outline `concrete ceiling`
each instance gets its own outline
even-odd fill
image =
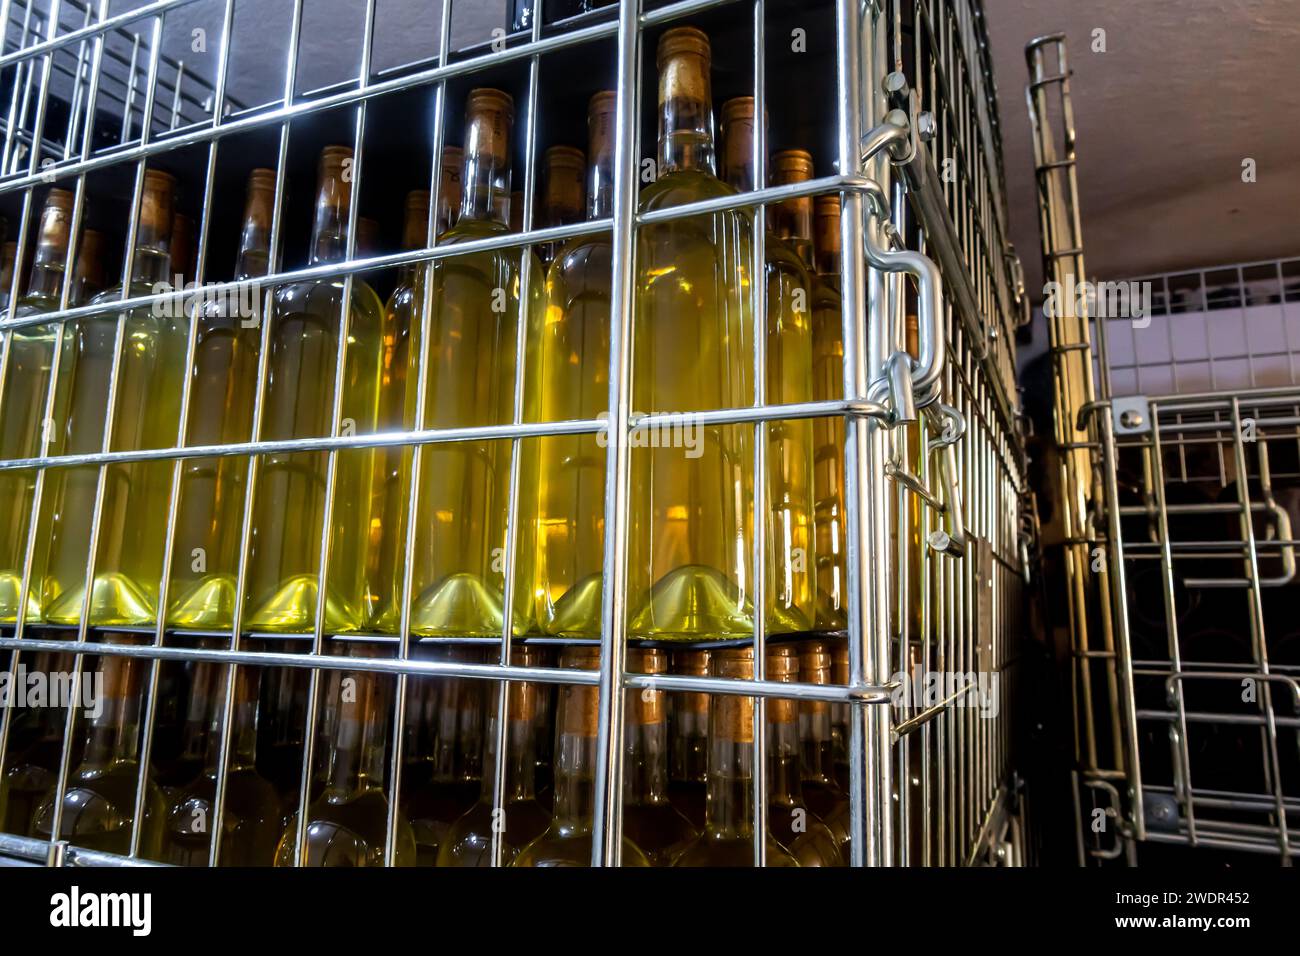
[[[1086,263],[1093,278],[1115,278],[1300,254],[1300,4],[1295,0],[985,0],[999,94],[1013,240],[1026,265],[1028,286],[1041,294],[1042,280],[1030,132],[1025,101],[1025,43],[1037,35],[1062,31],[1068,33],[1078,144],[1078,171]],[[1243,183],[1241,165],[1247,157],[1257,162],[1257,182]],[[1092,52],[1094,30],[1105,30],[1105,52]]]

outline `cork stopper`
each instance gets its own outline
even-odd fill
[[[773,218],[777,234],[783,238],[797,239],[803,242],[804,254],[811,258],[811,249],[806,245],[813,238],[813,197],[804,196],[785,200],[778,204]],[[804,150],[794,149],[777,152],[772,158],[772,184],[777,185],[787,185],[808,182],[813,178],[814,166],[812,154]]]
[[[841,204],[839,195],[825,195],[814,198],[814,241],[819,272],[827,273],[837,271],[841,247],[840,220]]]
[[[754,728],[754,702],[752,698],[734,694],[718,694],[713,697],[711,705],[711,731],[715,738],[741,743],[752,743]],[[712,654],[711,667],[714,676],[742,680],[752,679],[754,675],[752,647],[719,649]]]
[[[919,353],[919,329],[918,316],[914,313],[908,313],[905,317],[905,348],[910,354],[915,355]]]
[[[353,151],[351,147],[336,145],[324,147],[320,157],[318,173],[318,183],[319,187],[318,204],[327,206],[337,212],[340,218],[344,218],[350,207],[352,190],[351,176],[345,177],[344,172],[350,165],[353,158]]]
[[[350,160],[355,156],[352,147],[341,145],[331,145],[323,148],[320,158],[320,168],[322,172],[341,173]]]
[[[778,151],[772,158],[772,173],[774,184],[784,184],[805,182],[813,179],[814,169],[813,157],[808,151],[797,149]]]
[[[779,682],[798,682],[799,660],[796,649],[790,645],[778,645],[767,648],[766,659],[766,679]],[[773,698],[768,700],[766,712],[769,723],[782,723],[791,724],[797,721],[798,709],[796,700],[788,698]]]
[[[244,217],[245,226],[252,225],[269,232],[273,216],[274,197],[276,181],[276,174],[274,170],[263,168],[258,168],[251,171],[248,178],[246,190],[246,201]]]
[[[832,665],[832,683],[839,685],[848,685],[850,676],[849,649],[847,639],[841,638],[831,641]]]
[[[802,682],[817,685],[827,685],[831,683],[831,655],[828,645],[820,640],[801,644],[799,651],[799,665]],[[806,713],[819,713],[827,711],[829,704],[825,701],[814,701],[806,700],[801,702],[801,710]]]
[[[661,72],[670,61],[677,58],[692,56],[703,58],[706,66],[711,57],[710,39],[702,30],[689,26],[682,26],[667,30],[661,37],[657,45],[656,66]]]
[[[428,217],[431,198],[428,190],[414,190],[407,194],[405,204],[405,213],[402,244],[402,250],[408,250],[424,248],[426,243]]]
[[[174,195],[176,180],[172,175],[161,170],[151,169],[145,171],[139,221],[139,229],[164,239],[168,236],[172,226]]]
[[[591,97],[588,107],[588,152],[594,165],[603,158],[612,158],[615,147],[616,133],[617,95],[615,91],[600,91]]]
[[[46,197],[42,213],[38,238],[37,260],[44,262],[63,262],[67,255],[71,223],[71,217],[75,198],[72,192],[61,189],[51,189]],[[11,269],[13,258],[7,260]]]
[[[633,724],[644,725],[662,723],[665,719],[665,700],[666,694],[662,691],[650,688],[640,688],[629,691],[629,703],[627,709],[627,720]],[[667,673],[668,661],[667,653],[659,649],[637,648],[629,648],[627,652],[627,672],[651,675]]]
[[[595,685],[562,685],[560,693],[559,708],[561,733],[592,738],[597,737],[599,713],[599,691]],[[598,670],[600,662],[600,650],[598,646],[567,647],[561,658],[561,667],[571,669]]]
[[[566,146],[556,146],[547,149],[544,155],[545,181],[544,207],[546,211],[547,225],[564,224],[582,219],[586,203],[585,195],[586,157],[582,150]]]
[[[481,158],[491,157],[497,165],[505,166],[509,159],[509,137],[514,118],[514,106],[512,96],[502,91],[490,88],[477,88],[469,92],[466,107],[466,150]]]
[[[509,683],[509,720],[530,721],[535,720],[540,712],[542,699],[542,687],[536,683],[513,681]],[[511,662],[513,666],[530,667],[542,667],[542,653],[539,648],[529,645],[511,644]]]
[[[710,668],[710,652],[702,649],[685,650],[673,651],[671,659],[672,673],[689,676],[701,677],[708,676]],[[709,697],[707,693],[688,692],[679,695],[679,705],[688,711],[707,715],[709,708]]]

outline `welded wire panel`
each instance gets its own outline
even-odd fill
[[[0,109],[7,104],[0,202],[17,245],[8,301],[22,298],[51,186],[70,192],[67,247],[79,251],[92,231],[106,237],[105,297],[84,299],[74,267],[61,273],[50,310],[5,312],[0,395],[25,375],[24,352],[40,335],[105,337],[99,428],[83,442],[63,441],[67,381],[82,381],[73,346],[52,349],[26,410],[31,432],[0,463],[25,504],[13,523],[12,620],[0,636],[7,660],[68,675],[70,700],[103,689],[114,704],[106,718],[68,705],[38,731],[6,709],[0,734],[0,772],[35,735],[49,737],[48,818],[36,837],[0,836],[0,851],[57,864],[153,862],[166,787],[184,786],[201,743],[214,755],[205,807],[223,821],[242,771],[241,713],[258,710],[257,770],[296,816],[277,846],[277,863],[311,863],[307,812],[337,734],[358,721],[372,729],[369,776],[380,799],[376,860],[405,863],[427,735],[474,752],[491,807],[502,808],[511,715],[559,698],[590,700],[595,812],[590,862],[624,863],[626,693],[755,702],[748,741],[755,863],[768,863],[768,721],[776,701],[793,702],[815,722],[833,710],[845,757],[843,826],[853,864],[973,864],[1022,860],[1011,757],[1010,666],[1024,570],[1019,513],[1024,483],[1010,351],[1021,302],[1006,240],[1001,154],[981,6],[968,0],[804,5],[764,2],[428,4],[165,0],[134,4],[5,2]],[[726,408],[638,408],[633,398],[637,239],[661,225],[723,214],[757,226],[743,274],[763,273],[775,205],[821,194],[840,198],[842,394],[787,403],[766,392],[768,283],[748,283],[753,391]],[[426,276],[492,255],[519,262],[518,290],[542,283],[536,252],[591,235],[609,239],[608,393],[602,414],[547,422],[532,412],[528,362],[514,363],[497,419],[444,421],[430,335],[412,343],[411,414],[383,427],[356,415],[354,370],[378,315],[372,285],[387,292],[404,268]],[[693,427],[745,433],[735,471],[749,476],[748,630],[716,635],[714,650],[753,647],[750,672],[636,674],[629,588],[638,434]],[[502,526],[495,630],[429,631],[419,619],[427,482],[412,479],[366,535],[390,535],[393,613],[343,627],[332,584],[359,562],[337,537],[356,509],[357,461],[419,477],[457,448],[499,448]],[[772,131],[755,124],[753,189],[652,211],[642,209],[655,130],[654,44],[672,26],[702,25],[714,38],[719,94],[754,97],[754,115],[772,114]],[[843,420],[844,617],[833,628],[782,634],[765,597],[777,585],[770,477],[778,437],[810,419]],[[533,599],[530,453],[556,436],[599,437],[603,579],[594,593],[599,626],[578,637],[515,624]],[[522,213],[515,228],[444,244],[438,214],[448,147],[462,139],[461,107],[474,87],[499,87],[513,95],[513,141],[505,162]],[[603,87],[614,95],[610,204],[593,220],[543,224],[537,213],[547,148],[586,140],[581,118],[591,92]],[[132,728],[124,828],[110,849],[62,840],[64,798],[78,778],[83,738],[103,719]],[[285,379],[276,310],[293,289],[325,287],[334,303],[314,372],[324,426],[305,434],[277,427],[273,412]],[[297,615],[287,627],[252,606],[266,507],[307,473],[319,510],[303,509]],[[234,503],[214,615],[177,625],[172,612],[211,556],[191,548],[184,491],[196,481],[217,481]],[[242,432],[212,434],[199,410],[211,302],[243,308]],[[49,514],[76,486],[86,522],[67,565],[90,593],[61,617],[50,613],[46,552],[68,536],[49,534]],[[351,199],[337,208],[338,258],[306,258],[311,176],[324,147]],[[156,224],[161,171],[177,180],[175,229],[193,230],[192,266],[173,237],[168,274],[140,283],[137,240]],[[265,275],[231,272],[245,182],[254,168],[272,185],[265,208]],[[832,679],[785,682],[767,673],[768,650],[786,642],[843,647]],[[132,406],[139,383],[143,317],[159,322],[178,370],[169,387]],[[817,176],[797,185],[769,186],[768,154],[802,142],[815,152]],[[430,193],[423,238],[399,245],[397,210],[408,186]],[[520,294],[499,348],[529,355],[528,295]],[[231,835],[216,825],[184,862],[227,862]],[[820,92],[796,110],[780,71],[796,72]],[[500,829],[485,850],[494,865],[510,862]],[[126,528],[146,534],[153,550],[120,547]],[[202,692],[217,720],[196,728],[193,712]],[[434,302],[431,282],[414,286],[426,316]],[[591,89],[572,87],[579,72],[597,76]]]

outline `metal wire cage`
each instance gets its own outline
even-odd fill
[[[1178,394],[1138,395],[1138,360],[1149,355],[1151,342],[1198,317],[1196,304],[1171,300],[1171,283],[1162,279],[1154,297],[1136,296],[1130,308],[1118,309],[1101,294],[1059,296],[1047,313],[1054,374],[1061,527],[1073,664],[1076,761],[1075,804],[1080,863],[1139,862],[1141,844],[1176,844],[1278,856],[1286,863],[1296,856],[1294,820],[1300,794],[1296,637],[1287,612],[1295,608],[1296,416],[1300,394],[1293,387],[1251,388],[1254,364],[1243,334],[1220,354],[1213,310],[1199,316],[1206,334],[1202,363],[1245,357],[1231,391],[1183,390]],[[1056,34],[1030,43],[1028,102],[1034,137],[1045,270],[1058,289],[1080,289],[1085,280],[1076,177],[1075,135],[1064,37]],[[1201,340],[1184,336],[1151,366],[1172,389],[1182,382],[1176,351],[1201,348]],[[1281,312],[1282,264],[1264,266],[1277,291],[1250,303]],[[1241,270],[1232,271],[1238,314],[1246,307]],[[1194,291],[1206,308],[1203,278],[1193,273]]]
[[[589,13],[556,21],[534,0],[528,27],[456,42],[455,3],[439,5],[432,54],[380,67],[375,58],[380,0],[357,5],[352,79],[303,83],[304,62],[325,55],[305,45],[311,11],[304,0],[289,1],[276,95],[232,102],[242,0],[215,0],[211,83],[164,53],[164,37],[188,29],[204,0],[160,0],[122,5],[2,0],[0,22],[10,25],[0,57],[0,84],[10,97],[0,200],[20,209],[12,297],[16,301],[39,195],[51,183],[74,189],[70,249],[84,228],[89,179],[123,188],[139,209],[147,166],[163,156],[188,172],[199,203],[197,282],[216,294],[245,290],[248,282],[210,281],[206,264],[224,220],[217,198],[241,147],[252,142],[275,150],[277,179],[268,273],[257,292],[302,279],[359,275],[486,250],[513,249],[606,231],[613,245],[608,419],[533,425],[521,417],[522,362],[516,376],[513,422],[473,428],[428,428],[420,415],[411,431],[351,435],[336,415],[349,336],[340,334],[332,435],[196,447],[181,427],[171,447],[121,450],[114,444],[112,400],[121,363],[115,360],[102,450],[83,455],[48,455],[0,462],[0,469],[35,471],[34,530],[43,484],[53,469],[92,465],[100,470],[86,578],[92,581],[107,469],[131,461],[173,462],[166,567],[175,541],[176,495],[183,460],[236,456],[249,462],[246,495],[253,495],[259,455],[307,450],[328,454],[331,491],[340,450],[410,446],[415,466],[428,446],[471,439],[526,440],[553,434],[607,434],[600,670],[580,671],[512,664],[511,645],[548,640],[504,630],[485,663],[428,656],[423,646],[459,642],[410,633],[411,564],[407,559],[398,635],[331,635],[319,604],[312,634],[251,634],[239,618],[214,649],[159,621],[125,644],[89,622],[89,600],[76,629],[62,631],[25,621],[32,559],[24,570],[18,620],[0,638],[15,667],[21,651],[75,654],[73,700],[91,657],[124,656],[149,660],[130,853],[123,855],[0,833],[0,855],[55,864],[142,864],[139,825],[155,739],[162,663],[208,661],[238,667],[306,669],[310,677],[298,807],[306,806],[325,673],[368,671],[386,675],[394,687],[384,789],[400,794],[410,689],[425,678],[594,685],[600,690],[592,865],[619,865],[626,689],[754,697],[754,863],[764,865],[767,809],[763,704],[774,697],[825,701],[848,707],[851,860],[855,865],[1018,864],[1032,860],[1011,750],[1013,651],[1028,564],[1020,519],[1024,480],[1013,375],[1013,330],[1025,313],[1017,265],[1007,240],[1000,140],[982,8],[976,0],[898,0],[789,5],[764,0],[594,3]],[[629,394],[635,237],[645,223],[728,209],[749,209],[756,218],[754,267],[764,263],[764,208],[783,199],[825,193],[840,195],[845,393],[842,400],[772,406],[763,396],[764,336],[756,333],[754,403],[698,413],[697,421],[754,428],[754,593],[763,593],[765,436],[773,421],[832,416],[845,418],[849,679],[843,684],[785,683],[764,678],[764,602],[754,602],[754,680],[637,674],[627,671],[627,504],[631,428],[681,423],[683,415],[659,410],[634,419]],[[829,145],[835,173],[795,186],[765,186],[769,142],[759,123],[753,150],[759,189],[653,213],[638,212],[639,160],[646,127],[646,55],[657,32],[688,17],[732,41],[738,87],[753,94],[757,116],[773,101],[771,27],[805,15],[825,29],[834,64],[806,135]],[[346,261],[292,269],[288,174],[330,123],[353,139],[353,191],[361,195],[408,146],[410,111],[427,120],[420,143],[435,211],[452,91],[481,77],[509,78],[524,95],[518,157],[524,196],[522,232],[441,247],[431,218],[425,249],[387,254],[357,252],[358,202],[350,207]],[[565,83],[545,84],[551,57],[607,58],[617,101],[614,207],[609,219],[535,229],[533,215],[543,114],[558,116]],[[70,269],[57,313],[3,320],[2,385],[15,329],[60,321],[118,322],[118,355],[126,309],[185,300],[180,290],[70,308]],[[517,453],[510,482],[503,620],[510,623],[521,488]],[[231,751],[232,691],[228,680],[213,815],[221,820]],[[54,791],[60,799],[68,786],[80,711],[68,706]],[[496,806],[503,804],[507,693],[497,695]],[[936,673],[961,678],[936,695],[898,693]],[[385,859],[392,861],[401,801],[389,800]],[[757,328],[764,321],[766,286],[752,283]],[[346,656],[343,641],[378,645],[376,656]],[[250,530],[246,497],[239,582],[243,583]],[[265,359],[250,387],[259,403],[267,388]],[[0,729],[0,773],[12,720],[6,707]],[[55,79],[69,56],[71,89],[64,98]],[[222,828],[214,827],[207,860],[219,861]],[[302,861],[306,814],[300,814],[294,862]],[[321,582],[332,558],[326,535],[320,545]],[[374,117],[390,119],[388,144],[374,132]],[[123,280],[130,276],[133,236],[126,236]],[[50,136],[63,109],[69,111],[63,138]],[[908,351],[907,318],[916,313],[916,344]],[[494,828],[492,859],[502,863],[501,835]],[[425,395],[427,361],[422,361],[417,394]],[[156,606],[168,606],[164,573]],[[187,422],[188,384],[178,420]]]

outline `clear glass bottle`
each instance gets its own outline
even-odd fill
[[[59,338],[58,325],[25,327],[9,331],[9,363],[0,402],[0,456],[8,459],[40,456],[51,367]],[[19,299],[12,313],[16,318],[51,312],[58,308],[65,272],[74,195],[63,189],[51,189],[46,197],[40,220],[35,252],[26,294]],[[36,471],[0,471],[0,622],[11,623],[16,620],[36,478]],[[38,547],[33,564],[33,579],[27,602],[26,621],[41,621],[40,564],[36,562],[43,550]],[[66,382],[71,372],[69,365],[73,335],[64,334],[60,379]],[[14,258],[7,251],[10,274]],[[4,281],[4,291],[8,293],[9,283]]]
[[[629,635],[676,641],[752,634],[751,554],[752,550],[753,426],[701,426],[690,422],[683,428],[636,435],[630,458],[628,577]],[[750,312],[751,220],[745,213],[728,211],[645,225],[638,232],[631,406],[634,413],[678,412],[749,406],[753,399],[753,330]],[[710,50],[707,35],[689,26],[665,31],[658,44],[660,129],[656,181],[641,191],[642,213],[707,199],[729,196],[735,191],[716,178],[710,86]]]
[[[83,848],[122,855],[129,853],[140,765],[138,756],[143,689],[149,665],[145,659],[109,654],[101,657],[99,666],[102,677],[102,703],[97,713],[79,718],[85,721],[83,760],[69,775],[62,803],[61,823],[57,837]],[[147,777],[139,849],[142,858],[158,860],[162,842],[165,805],[162,793],[151,777]],[[49,840],[54,829],[55,795],[52,789],[40,802],[33,815],[33,829],[37,838]],[[109,634],[103,637],[109,643],[135,643],[129,635]],[[86,671],[81,680],[96,680],[96,674]]]
[[[241,666],[235,672],[230,755],[225,775],[224,813],[218,861],[221,866],[269,866],[273,861],[282,825],[276,788],[256,771],[257,715],[261,669]],[[167,811],[163,861],[176,865],[207,866],[212,832],[216,825],[213,815],[220,755],[226,693],[225,688],[232,668],[202,661],[195,667],[215,671],[215,693],[209,695],[205,716],[208,730],[203,771],[176,796]]]
[[[13,714],[3,774],[0,778],[0,832],[26,836],[33,835],[33,814],[38,803],[55,784],[62,751],[65,711],[55,706],[29,707],[25,711],[18,711]],[[72,665],[72,656],[48,652],[38,652],[30,655],[32,666],[28,673],[67,673]],[[29,717],[30,736],[21,734],[17,722],[24,716]]]
[[[799,705],[799,729],[803,796],[808,808],[827,825],[847,862],[849,834],[848,820],[849,804],[847,796],[833,778],[833,763],[830,704],[826,701],[802,700]],[[799,672],[803,683],[818,685],[831,684],[831,656],[828,645],[822,641],[810,641],[799,646]]]
[[[534,226],[551,227],[571,224],[590,217],[586,196],[587,158],[581,149],[562,145],[548,148],[543,155],[543,193],[541,223]],[[548,242],[537,250],[543,265],[549,267],[561,245]]]
[[[419,512],[415,542],[411,630],[420,635],[497,636],[503,631],[505,552],[512,455],[511,440],[449,442],[425,447],[421,461]],[[439,428],[511,423],[513,419],[516,362],[535,364],[536,346],[529,345],[523,357],[516,356],[522,295],[526,343],[537,342],[542,314],[542,269],[530,249],[457,255],[437,260],[427,274],[433,284],[430,313],[420,325],[429,335],[425,426]],[[441,238],[445,246],[507,233],[501,200],[509,195],[510,130],[513,119],[513,100],[500,90],[479,88],[468,94],[461,212],[456,225]],[[512,630],[519,635],[531,630],[534,547],[533,524],[520,520],[517,531]],[[520,442],[521,503],[535,486],[535,442]],[[522,419],[537,420],[535,404],[526,400]],[[528,289],[521,290],[522,263],[530,260]],[[417,301],[422,302],[424,276],[417,276]],[[536,368],[526,369],[524,383],[536,376]]]
[[[698,831],[668,797],[668,726],[666,716],[667,694],[659,689],[628,689],[625,703],[623,834],[645,853],[653,866],[669,866],[680,852],[698,835]],[[663,649],[628,648],[626,669],[631,673],[655,675],[667,673],[668,655]]]
[[[225,630],[233,625],[248,463],[245,458],[225,456],[183,461],[171,571],[169,625],[182,629]],[[200,297],[191,381],[186,443],[190,445],[229,444],[250,439],[261,336],[262,293],[254,286],[245,291],[217,298]],[[269,169],[254,169],[248,177],[241,238],[233,278],[238,281],[263,277],[268,271],[269,239],[275,192],[275,172]]]
[[[376,449],[351,449],[337,452],[331,527],[325,530],[328,455],[321,452],[272,453],[263,457],[257,481],[248,564],[245,626],[255,632],[310,632],[315,624],[322,533],[328,530],[330,554],[323,627],[330,633],[353,631],[365,626],[365,572]],[[369,284],[353,276],[348,321],[348,343],[338,424],[332,420],[345,279],[338,277],[302,281],[277,288],[272,296],[266,391],[261,413],[261,439],[272,440],[330,436],[336,423],[341,434],[364,434],[377,429],[382,368],[382,306]],[[351,148],[330,145],[320,159],[315,219],[309,261],[312,266],[340,260],[346,255],[348,219],[352,196]]]
[[[551,816],[536,797],[537,740],[543,732],[540,685],[510,681],[506,737],[504,803],[498,812],[494,802],[497,696],[501,684],[495,683],[488,695],[488,719],[484,750],[481,794],[473,807],[453,823],[438,850],[437,865],[443,867],[486,867],[492,865],[492,837],[495,823],[501,831],[503,865],[510,865],[522,848],[542,834],[550,824]],[[541,656],[536,647],[514,646],[510,659],[515,666],[540,666]]]
[[[812,529],[813,489],[813,422],[807,419],[770,422],[768,427],[767,470],[769,515],[767,531],[767,629],[769,633],[796,633],[810,630],[814,616],[814,545]],[[785,404],[812,400],[812,351],[811,300],[814,285],[804,263],[772,226],[779,210],[770,210],[765,240],[767,404]],[[753,97],[738,97],[723,103],[724,179],[739,192],[750,192],[757,186],[754,163],[755,113]],[[811,177],[811,157],[791,151],[777,155],[772,162],[774,179],[788,174],[793,159],[807,159],[799,171]]]
[[[595,774],[599,692],[595,685],[564,685],[558,711],[555,774],[555,800],[553,818],[548,829],[523,849],[512,865],[519,867],[581,867],[590,865],[593,845],[593,817],[595,797]],[[561,668],[595,670],[599,668],[600,648],[592,646],[566,647],[561,660]],[[650,866],[648,858],[625,834],[622,841],[622,866]]]
[[[705,866],[750,867],[754,860],[753,740],[755,705],[753,698],[736,695],[715,694],[710,703],[708,788],[705,826],[701,835],[677,857],[674,866]],[[754,660],[752,647],[733,647],[711,651],[711,670],[714,676],[746,680],[754,677]],[[774,837],[769,827],[765,833],[767,866],[799,866],[798,862]]]
[[[395,633],[400,623],[400,595],[405,551],[412,453],[408,447],[393,447],[381,450],[375,457],[378,472],[375,478],[369,525],[371,538],[366,575],[367,630],[376,633]],[[416,301],[416,274],[428,274],[427,262],[402,266],[394,289],[384,309],[382,374],[379,431],[409,430],[415,427],[419,350],[419,323],[413,319],[421,304]],[[436,235],[441,236],[452,225],[452,211],[460,206],[462,150],[449,146],[443,150]],[[402,244],[403,251],[426,248],[431,194],[422,189],[407,194]]]
[[[331,724],[327,737],[324,788],[308,807],[302,865],[312,867],[384,866],[389,800],[385,788],[386,750],[391,708],[390,679],[372,671],[341,672],[342,679],[332,686],[338,693],[321,714]],[[394,866],[415,865],[416,851],[411,827],[400,813],[397,820]],[[285,829],[275,853],[276,866],[293,866],[298,817],[295,812]],[[374,656],[374,647],[357,644],[350,651],[355,656]]]
[[[808,807],[803,796],[800,768],[801,756],[798,720],[798,701],[777,698],[768,700],[766,708],[768,728],[768,821],[773,835],[795,858],[801,866],[842,866],[840,847],[829,829]],[[768,647],[765,678],[773,681],[798,682],[799,658],[795,647],[787,644]]]
[[[85,578],[100,468],[92,466],[53,469],[47,476],[36,542],[48,545],[48,559],[38,553],[33,573],[49,624],[76,625],[90,590],[89,624],[100,626],[142,626],[156,621],[158,585],[162,575],[173,462],[160,460],[122,463],[106,466],[94,581],[88,590]],[[109,451],[121,451],[171,447],[176,443],[189,325],[180,302],[169,302],[81,319],[69,326],[74,339],[68,379],[60,372],[60,390],[68,388],[55,419],[51,454],[96,453],[102,451],[119,322],[124,330]],[[169,173],[149,169],[145,175],[128,298],[171,288],[169,246],[175,181]],[[97,305],[120,301],[122,289],[115,286],[92,299]]]
[[[604,490],[606,451],[596,435],[549,436],[538,441],[539,478],[537,495],[527,502],[526,520],[538,527],[537,576],[535,616],[541,630],[549,634],[591,638],[599,637],[604,554]],[[612,247],[608,233],[570,239],[556,254],[546,279],[546,321],[540,346],[541,374],[534,384],[541,421],[592,419],[607,413]],[[613,169],[616,101],[614,92],[599,92],[589,101],[588,116],[590,169],[587,191],[587,218],[596,220],[613,214]]]
[[[680,810],[697,830],[704,827],[708,776],[708,738],[710,694],[687,692],[671,694],[669,715],[671,735],[669,783],[668,793],[671,803]],[[673,650],[671,657],[671,673],[700,677],[709,675],[709,651],[703,649]]]

